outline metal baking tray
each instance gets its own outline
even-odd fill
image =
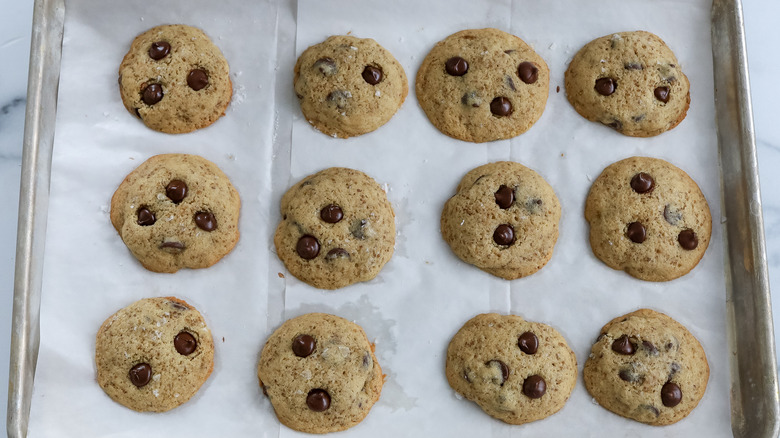
[[[741,0],[713,0],[711,20],[715,93],[721,178],[721,192],[724,215],[725,273],[731,380],[731,424],[734,437],[778,437],[780,433],[780,404],[766,254],[745,42]],[[39,346],[40,300],[49,195],[49,188],[66,0],[35,0],[22,166],[15,276],[7,423],[8,437],[26,437]]]

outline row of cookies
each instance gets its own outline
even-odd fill
[[[346,430],[362,421],[380,396],[385,377],[363,328],[335,315],[312,313],[287,320],[268,338],[260,356],[257,371],[260,388],[269,399],[280,422],[296,430],[315,434]],[[477,403],[487,414],[510,424],[523,424],[548,417],[565,406],[577,381],[577,359],[561,334],[549,325],[527,321],[516,315],[492,314],[474,316],[454,335],[447,350],[445,372],[449,385],[459,394]],[[593,345],[583,371],[586,388],[599,404],[618,415],[652,425],[671,425],[688,415],[697,405],[705,391],[710,373],[703,347],[685,327],[664,314],[648,309],[641,309],[607,322]],[[212,336],[201,314],[186,302],[172,297],[143,299],[115,313],[105,321],[97,333],[95,358],[98,384],[115,401],[134,410],[144,412],[165,412],[187,402],[209,377],[213,369],[215,352]]]
[[[419,103],[433,125],[448,136],[469,142],[486,142],[514,137],[528,130],[542,115],[548,98],[550,73],[545,60],[520,38],[496,29],[462,30],[437,43],[423,61],[416,76],[416,94]],[[674,54],[660,38],[650,32],[634,31],[608,35],[589,42],[574,56],[565,73],[566,96],[579,115],[611,127],[625,135],[643,137],[654,136],[673,128],[685,118],[690,101],[689,84]],[[125,108],[152,129],[168,133],[185,133],[208,126],[224,114],[233,94],[228,63],[220,51],[201,30],[183,25],[166,25],[153,28],[136,37],[120,65],[119,74],[120,92]],[[294,67],[294,86],[303,114],[312,126],[332,137],[346,138],[371,132],[388,122],[404,102],[408,92],[408,81],[403,68],[390,52],[373,40],[346,36],[331,36],[323,42],[310,47],[301,54]]]
[[[711,231],[711,217],[707,201],[695,183],[684,171],[661,159],[634,157],[610,164],[593,183],[585,205],[585,217],[590,225],[590,244],[595,255],[609,266],[646,281],[665,281],[680,277],[696,266],[708,247]],[[125,244],[144,267],[152,271],[173,273],[182,268],[204,268],[214,264],[232,250],[239,238],[240,197],[226,175],[210,161],[195,155],[170,154],[153,156],[128,175],[112,196],[110,218]],[[291,187],[281,199],[281,220],[273,237],[277,254],[291,274],[312,286],[332,290],[374,278],[393,255],[396,234],[393,208],[379,184],[363,172],[345,168],[329,168],[306,177]],[[558,236],[561,207],[553,188],[536,172],[516,162],[497,162],[476,167],[463,177],[454,195],[445,203],[441,216],[441,235],[460,259],[492,274],[509,280],[529,276],[543,267],[551,258]]]

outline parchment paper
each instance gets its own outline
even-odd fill
[[[719,175],[714,116],[709,1],[602,0],[598,3],[563,0],[534,1],[402,0],[389,2],[344,0],[284,2],[189,2],[176,9],[138,2],[76,2],[68,3],[43,294],[41,347],[30,428],[31,436],[303,436],[279,424],[257,386],[255,366],[265,339],[283,320],[312,311],[330,312],[358,322],[366,331],[387,377],[381,398],[364,422],[338,436],[578,436],[730,436],[727,349]],[[643,307],[661,310],[684,324],[703,343],[711,369],[709,386],[697,410],[676,425],[658,428],[623,419],[594,404],[580,378],[569,402],[558,414],[525,426],[509,426],[484,414],[476,405],[455,395],[443,374],[446,344],[466,320],[482,312],[512,313],[552,325],[562,333],[576,353],[580,372],[601,326],[614,317]],[[593,179],[610,163],[636,154],[666,159],[689,173],[709,200],[714,224],[710,246],[698,267],[680,279],[663,283],[644,282],[607,267],[591,254],[583,212],[585,197]],[[233,253],[211,268],[168,275],[146,272],[128,252],[107,219],[109,198],[123,177],[150,155],[171,152],[198,153],[215,162],[229,175],[242,196],[241,239]],[[524,38],[549,63],[552,88],[545,113],[532,129],[515,139],[485,144],[465,143],[445,136],[429,123],[414,97],[414,79],[419,64],[436,42],[461,29],[495,27]],[[397,239],[395,255],[375,280],[336,291],[317,291],[288,274],[275,255],[271,237],[278,220],[279,198],[291,184],[330,165],[362,169],[385,186],[396,213]],[[184,297],[204,313],[217,342],[215,373],[190,402],[166,414],[137,414],[105,397],[94,378],[94,335],[103,320],[118,309],[142,297],[169,295]],[[486,162],[510,159],[537,170],[555,189],[563,208],[559,240],[549,265],[528,278],[506,282],[459,261],[439,235],[440,211],[465,172]],[[674,130],[650,139],[629,138],[580,117],[565,99],[562,76],[572,56],[585,43],[604,34],[639,29],[653,31],[669,44],[691,82],[691,107],[685,120]],[[115,84],[117,66],[134,35],[165,21],[201,26],[223,50],[230,64],[236,93],[226,116],[211,127],[180,137],[150,132],[123,109]],[[397,115],[375,132],[345,141],[317,133],[302,117],[292,87],[292,66],[300,52],[330,35],[347,33],[375,39],[399,59],[409,77],[410,94]]]

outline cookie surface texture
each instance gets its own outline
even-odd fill
[[[208,378],[213,369],[214,347],[211,334],[201,314],[186,302],[172,297],[142,299],[118,311],[104,322],[97,333],[95,358],[98,384],[113,400],[133,410],[143,412],[165,412],[188,401]]]
[[[682,170],[663,160],[644,157],[633,157],[612,164],[605,169],[592,185],[585,206],[585,217],[590,225],[590,243],[594,254],[611,268],[621,270],[639,279],[651,281],[668,281],[685,275],[697,265],[707,249],[711,235],[711,216],[708,204],[697,184]]]
[[[299,279],[315,287],[325,289],[335,289],[355,283],[373,279],[393,255],[395,240],[395,219],[392,207],[384,191],[371,177],[359,171],[346,168],[328,168],[301,180],[288,190],[282,198],[281,205],[282,220],[276,230],[274,241],[277,254],[290,272]]]
[[[455,334],[448,347],[446,363],[446,376],[451,387],[466,398],[475,402],[489,415],[510,424],[523,424],[545,418],[559,411],[567,401],[576,383],[577,364],[575,355],[559,332],[545,324],[527,321],[517,315],[501,315],[492,313],[479,315],[471,319]]]
[[[151,129],[167,133],[187,133],[210,125],[223,116],[232,96],[232,85],[229,74],[229,66],[222,53],[200,29],[184,25],[163,25],[152,28],[136,37],[119,67],[119,89],[124,106],[134,117],[138,117]]]
[[[641,309],[610,321],[603,327],[584,367],[584,378],[586,389],[601,406],[621,416],[652,425],[668,425],[683,419],[696,407],[705,392],[709,375],[709,368],[704,350],[696,338],[681,324],[664,314],[648,309]]]
[[[445,203],[441,218],[441,230],[443,238],[460,259],[498,277],[510,280],[528,276],[542,268],[551,258],[558,235],[561,207],[555,192],[543,178],[534,171],[516,162],[495,162],[478,167],[468,172],[461,181],[454,196]]]
[[[146,269],[156,272],[172,273],[182,268],[204,268],[213,265],[232,250],[239,238],[238,222],[240,209],[240,197],[227,176],[214,164],[198,155],[174,154],[153,156],[128,175],[120,185],[112,197],[110,217],[113,225],[130,251]]]
[[[689,82],[673,52],[659,37],[649,32],[636,31],[612,34],[595,39],[584,46],[573,58],[565,74],[565,85],[567,98],[577,112],[588,120],[604,124],[625,135],[637,137],[648,137],[658,135],[675,127],[685,118],[690,101]]]
[[[311,433],[326,433],[344,430],[354,426],[363,420],[379,397],[383,384],[383,374],[364,331],[358,325],[337,316],[319,313],[310,313],[288,320],[269,337],[262,351],[258,367],[258,377],[264,393],[269,399],[280,422],[295,430]]]
[[[408,93],[408,81],[402,66],[390,52],[373,40],[340,35],[329,37],[323,42],[307,48],[297,60],[294,70],[294,87],[305,118],[318,130],[333,137],[346,138],[361,135],[375,130],[389,121],[403,103]]]
[[[549,70],[545,61],[528,45],[520,38],[496,29],[487,28],[460,31],[437,43],[423,61],[416,78],[416,93],[418,101],[433,125],[449,137],[471,142],[484,142],[512,138],[527,131],[541,116],[545,108],[549,89]]]

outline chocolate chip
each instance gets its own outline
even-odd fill
[[[643,404],[645,405],[640,405],[640,408],[644,409],[650,412],[651,413],[657,418],[660,414],[659,410],[655,407],[651,405],[649,405]]]
[[[142,99],[144,103],[151,106],[159,102],[163,97],[163,91],[161,85],[157,84],[151,84],[144,89],[142,93]]]
[[[149,57],[155,60],[159,60],[165,58],[169,54],[171,47],[169,43],[164,41],[152,42],[148,52]]]
[[[642,341],[642,345],[644,350],[648,353],[648,355],[654,356],[658,356],[658,351],[654,344],[649,341],[644,340],[646,341]]]
[[[339,222],[343,217],[343,213],[342,209],[338,206],[334,204],[330,204],[322,208],[320,212],[320,217],[324,222],[334,224]]]
[[[511,49],[509,50],[505,50],[504,53],[506,54],[510,54],[515,52],[516,51]]]
[[[654,89],[654,95],[656,99],[666,104],[669,100],[670,94],[670,88],[667,86],[662,86]]]
[[[670,372],[667,380],[671,380],[674,376],[681,368],[681,367],[678,363],[674,362],[670,365]]]
[[[156,222],[156,218],[154,214],[146,207],[141,207],[137,212],[137,221],[138,225],[144,226],[148,226],[152,225]]]
[[[448,59],[445,63],[445,69],[448,74],[452,76],[462,76],[466,74],[469,68],[468,62],[464,59],[456,56]]]
[[[698,244],[698,238],[696,234],[693,230],[689,229],[685,229],[679,233],[678,237],[678,241],[681,247],[686,250],[693,250],[697,248]]]
[[[641,374],[637,372],[633,364],[630,364],[620,369],[619,373],[618,373],[621,380],[632,383],[643,382],[645,378]]]
[[[501,373],[501,380],[497,383],[501,386],[503,386],[504,382],[508,379],[509,375],[509,369],[507,365],[503,362],[497,359],[486,362],[486,365],[490,367],[498,367]]]
[[[537,337],[534,333],[530,332],[525,332],[519,336],[518,341],[518,345],[521,350],[522,351],[527,354],[534,354],[537,352],[539,343]]]
[[[522,390],[525,395],[530,398],[535,399],[541,398],[546,392],[546,382],[541,376],[537,375],[532,375],[525,379]]]
[[[497,97],[492,100],[490,105],[491,113],[498,117],[505,117],[511,115],[513,111],[512,105],[509,99],[505,97]]]
[[[532,214],[538,213],[541,209],[543,202],[541,199],[535,198],[530,198],[525,202],[524,206],[527,211]]]
[[[182,331],[175,336],[174,341],[174,347],[178,353],[185,356],[189,355],[195,351],[197,347],[197,342],[194,336],[186,331]]]
[[[160,249],[164,249],[165,248],[175,250],[184,250],[186,246],[182,243],[177,241],[165,241],[160,245]]]
[[[627,70],[643,70],[644,68],[641,63],[635,62],[628,62],[624,64],[624,68]]]
[[[604,96],[608,96],[614,93],[617,87],[617,83],[614,79],[610,78],[601,78],[596,80],[594,89],[600,94]]]
[[[341,109],[345,109],[347,105],[348,101],[352,96],[351,92],[344,90],[335,90],[328,94],[326,100],[335,104],[337,108]]]
[[[316,346],[316,340],[311,336],[306,334],[302,334],[295,337],[292,343],[292,349],[295,355],[299,357],[305,358],[312,354]]]
[[[640,244],[644,242],[646,238],[646,228],[642,223],[638,222],[631,222],[627,228],[626,235],[632,242]]]
[[[354,221],[350,227],[350,233],[356,238],[362,240],[366,238],[365,232],[366,232],[365,228],[369,222],[365,219],[359,219]]]
[[[320,389],[313,389],[308,393],[306,401],[307,405],[310,410],[317,412],[322,412],[327,410],[330,406],[331,399],[327,391]]]
[[[365,352],[363,358],[362,365],[364,368],[368,368],[372,363],[372,360],[370,354],[367,352]]]
[[[147,363],[141,363],[133,366],[129,371],[129,378],[132,383],[137,387],[142,387],[146,385],[150,382],[152,374],[151,366]]]
[[[664,209],[664,213],[663,214],[665,219],[669,224],[673,225],[677,225],[681,221],[683,216],[682,212],[671,205],[667,204]]]
[[[210,212],[201,212],[196,212],[194,219],[197,226],[201,229],[205,231],[210,232],[217,228],[217,222],[215,216]]]
[[[382,81],[383,77],[383,73],[381,69],[370,65],[365,67],[362,73],[363,78],[368,84],[375,85]]]
[[[305,235],[299,239],[296,246],[296,250],[299,256],[304,259],[309,260],[315,258],[319,253],[320,249],[320,245],[318,241],[315,237],[309,235]]]
[[[208,85],[209,81],[207,73],[201,69],[192,69],[187,76],[187,83],[190,88],[196,91],[198,91],[204,88]]]
[[[328,76],[334,75],[338,72],[338,68],[334,60],[328,57],[324,57],[319,59],[314,63],[313,68],[318,69],[323,75]]]
[[[187,196],[188,189],[186,183],[180,180],[176,179],[169,182],[166,188],[166,196],[177,205]]]
[[[334,248],[329,251],[325,256],[326,260],[334,260],[342,258],[350,258],[350,255],[348,251],[342,248]]]
[[[142,117],[139,111],[139,108],[134,108],[136,116],[140,119],[142,119]]]
[[[618,131],[620,131],[623,129],[623,125],[621,121],[616,119],[615,119],[610,122],[606,124],[608,126]]]
[[[507,209],[513,204],[514,200],[514,190],[506,185],[501,185],[495,193],[494,195],[496,204],[502,209]]]
[[[682,393],[680,387],[676,383],[668,382],[664,384],[661,390],[661,397],[663,405],[667,407],[673,407],[677,405],[681,402],[682,398]]]
[[[646,115],[647,114],[642,114],[632,117],[632,120],[637,123],[640,122],[645,119]]]
[[[655,185],[654,180],[652,176],[644,172],[640,172],[635,175],[631,180],[630,184],[633,190],[638,193],[642,194],[650,192],[654,189]]]
[[[513,79],[509,76],[505,76],[505,82],[510,89],[514,91],[516,91],[516,88]]]
[[[479,107],[483,101],[481,99],[476,91],[471,91],[467,92],[462,96],[461,101],[462,104],[474,107]]]
[[[500,224],[495,230],[493,234],[493,239],[496,244],[503,246],[507,246],[513,244],[515,240],[514,230],[512,226],[508,224]]]
[[[519,64],[518,68],[517,73],[519,77],[524,83],[528,84],[532,84],[536,82],[538,78],[538,69],[533,63],[525,61]]]
[[[617,339],[613,341],[611,348],[614,351],[619,354],[626,355],[633,355],[636,349],[635,345],[631,343],[627,335],[623,335]]]

